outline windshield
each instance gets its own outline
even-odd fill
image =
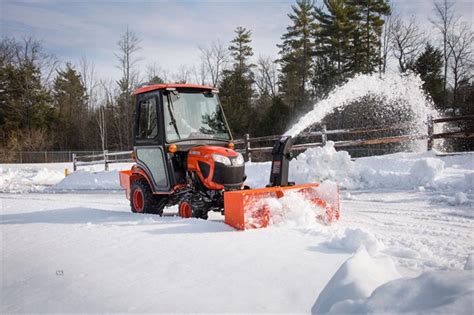
[[[188,92],[168,91],[163,94],[163,100],[165,117],[166,137],[168,142],[193,139],[211,139],[230,140],[230,136],[217,96],[209,92],[196,92],[198,93]]]

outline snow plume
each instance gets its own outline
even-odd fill
[[[318,123],[327,115],[331,113],[336,109],[341,109],[351,103],[360,99],[365,96],[372,95],[380,97],[384,99],[383,104],[399,104],[396,106],[403,106],[412,111],[415,126],[413,126],[415,130],[422,131],[426,131],[426,120],[429,115],[435,115],[431,105],[422,89],[422,80],[416,74],[392,74],[381,77],[377,74],[372,75],[359,75],[333,90],[328,97],[315,104],[313,109],[305,115],[290,129],[284,135],[295,136],[313,124]]]

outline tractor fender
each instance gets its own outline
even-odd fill
[[[125,193],[128,200],[130,196],[131,187],[135,181],[142,179],[146,180],[151,190],[153,186],[147,174],[144,170],[140,168],[136,165],[135,165],[130,169],[132,170],[128,170],[120,171],[119,174],[120,183],[121,187],[125,189]]]

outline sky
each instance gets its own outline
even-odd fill
[[[61,61],[77,64],[81,56],[92,62],[99,77],[104,78],[116,78],[120,76],[115,55],[118,41],[127,28],[134,32],[140,40],[140,50],[136,56],[140,59],[138,66],[143,73],[147,66],[153,63],[170,75],[178,71],[181,65],[191,66],[198,63],[200,57],[199,46],[208,47],[212,41],[220,41],[227,46],[234,35],[234,29],[238,26],[243,26],[252,31],[252,45],[255,58],[262,55],[276,58],[278,54],[277,44],[281,42],[280,38],[290,23],[288,15],[295,0],[229,0],[179,1],[139,0],[135,1],[117,0],[71,0],[67,1],[39,0],[22,1],[0,0],[0,33],[4,36],[8,36],[20,39],[31,36],[41,41],[47,52],[55,54]],[[421,28],[435,36],[428,18],[433,17],[433,0],[393,0],[400,15],[405,18],[415,15]],[[473,0],[455,0],[456,12],[462,21],[472,24],[473,16]],[[322,0],[318,0],[317,4],[322,4]]]

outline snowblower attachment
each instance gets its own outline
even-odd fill
[[[289,194],[297,194],[303,199],[309,202],[315,209],[315,219],[323,223],[328,224],[339,219],[339,189],[337,184],[331,182],[296,185],[288,181],[289,163],[293,156],[291,150],[293,142],[291,136],[284,136],[275,142],[272,151],[272,164],[269,185],[265,188],[234,191],[229,191],[224,193],[224,207],[225,223],[237,229],[241,230],[257,228],[262,228],[272,224],[272,209],[271,205],[277,200]]]

